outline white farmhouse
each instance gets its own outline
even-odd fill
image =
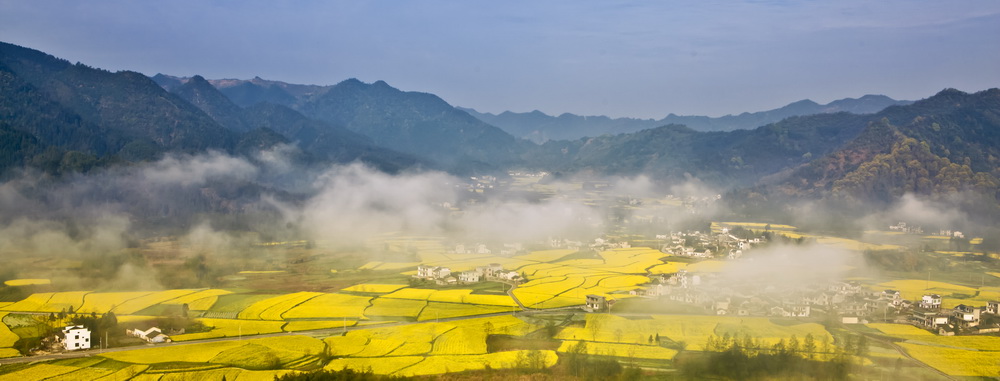
[[[64,336],[62,342],[66,350],[74,350],[87,349],[91,348],[91,331],[83,326],[67,326],[61,331]]]
[[[477,271],[466,271],[459,274],[458,280],[463,283],[475,283],[481,280],[482,273]]]
[[[126,330],[126,334],[137,337],[146,341],[150,343],[158,343],[171,342],[171,339],[166,335],[161,332],[163,331],[156,327],[152,327],[145,331],[138,329],[130,329]]]
[[[923,295],[922,299],[919,304],[920,308],[931,309],[939,309],[942,303],[942,299],[940,295],[936,294],[929,294],[927,295]]]

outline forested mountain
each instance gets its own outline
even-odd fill
[[[332,86],[300,85],[254,78],[250,80],[225,79],[208,81],[235,104],[245,108],[252,108],[260,104],[274,104],[284,106],[326,126],[343,127],[369,138],[372,144],[426,159],[431,166],[456,172],[496,171],[518,163],[529,143],[516,139],[500,129],[483,122],[452,106],[433,94],[401,91],[380,80],[368,85],[356,79],[349,79]],[[158,74],[153,79],[174,93],[196,80]],[[313,143],[308,131],[317,131],[314,124],[312,129],[301,130],[302,135],[293,136],[283,131],[278,131],[307,147],[323,147],[330,143]],[[213,110],[205,109],[208,113],[214,115]],[[198,100],[191,98],[192,102],[198,105]]]
[[[778,110],[787,112],[825,107],[819,114],[789,117],[754,129],[703,132],[676,123],[634,132],[569,140],[552,140],[538,146],[521,140],[458,109],[432,94],[400,91],[381,81],[369,84],[351,78],[333,86],[294,85],[257,78],[250,80],[207,80],[199,76],[184,79],[160,74],[152,79],[130,71],[113,73],[61,60],[37,51],[8,44],[0,44],[0,170],[30,165],[54,173],[81,171],[115,162],[151,160],[166,152],[201,152],[212,149],[241,155],[282,143],[295,144],[311,158],[331,162],[362,160],[388,171],[417,167],[439,168],[458,173],[525,167],[569,173],[584,172],[620,176],[647,174],[659,181],[679,181],[695,178],[712,185],[731,187],[765,186],[774,195],[855,201],[866,205],[887,203],[907,192],[934,197],[966,192],[997,206],[1000,169],[1000,89],[971,94],[949,89],[910,105],[892,106],[872,115],[830,110],[862,111],[894,100],[870,95],[855,101],[837,101],[825,106],[803,101]],[[530,117],[541,121],[549,117],[537,112]],[[778,117],[779,111],[754,117]]]
[[[822,114],[791,118],[752,130],[740,130],[728,132],[699,132],[680,125],[670,125],[627,134],[607,135],[570,141],[549,141],[531,152],[529,160],[540,167],[548,166],[554,170],[572,172],[587,169],[607,174],[632,175],[643,173],[662,179],[680,181],[694,176],[711,184],[727,186],[753,183],[760,178],[807,162],[830,152],[856,136],[864,126],[863,116],[843,112],[834,114]]]
[[[298,110],[309,117],[342,126],[369,137],[377,144],[396,150],[429,158],[445,167],[461,172],[477,169],[497,169],[518,163],[525,146],[531,144],[517,139],[498,128],[487,124],[453,107],[435,95],[424,93],[399,91],[380,80],[370,85],[352,78],[337,84],[322,94],[310,99],[299,106]]]
[[[222,127],[195,106],[167,92],[144,75],[126,71],[114,73],[59,59],[41,52],[0,42],[0,111],[8,129],[30,134],[37,143],[33,149],[20,151],[5,166],[18,162],[34,166],[50,172],[78,171],[118,160],[150,160],[165,151],[197,152],[209,149],[230,150],[241,140],[238,135]]]
[[[969,94],[952,89],[947,89],[934,96],[905,107],[891,107],[873,116],[859,135],[845,146],[794,171],[785,179],[780,180],[786,193],[835,197],[875,203],[884,203],[908,193],[937,197],[963,191],[968,191],[997,197],[1000,186],[997,179],[1000,175],[1000,88]]]
[[[384,148],[375,144],[370,138],[327,122],[308,118],[297,111],[282,105],[263,102],[250,106],[243,110],[243,117],[250,126],[274,130],[296,143],[303,149],[319,157],[335,162],[344,163],[356,160],[361,160],[387,171],[395,171],[410,167],[433,167],[428,163],[419,157]]]
[[[484,121],[501,128],[513,135],[541,143],[550,140],[572,140],[588,136],[592,137],[607,134],[627,133],[672,124],[684,125],[696,131],[728,131],[740,129],[751,129],[768,124],[777,122],[789,117],[828,113],[847,112],[855,114],[865,114],[874,113],[893,105],[905,105],[913,102],[905,101],[897,101],[882,95],[866,95],[858,99],[848,98],[821,105],[809,100],[798,101],[777,109],[766,111],[718,117],[669,115],[662,119],[611,118],[604,116],[581,116],[565,113],[556,117],[547,115],[537,110],[526,113],[515,113],[507,111],[500,114],[480,113],[473,109],[459,108]]]
[[[233,131],[240,132],[245,132],[251,129],[250,125],[243,118],[243,109],[235,104],[201,76],[195,75],[189,80],[182,84],[173,87],[170,91],[196,106],[221,125]]]
[[[118,162],[152,160],[167,152],[194,153],[216,150],[236,154],[247,154],[282,143],[293,143],[302,139],[306,124],[319,139],[305,147],[319,153],[316,157],[337,162],[364,161],[387,170],[396,170],[420,163],[416,158],[376,146],[368,139],[344,129],[320,122],[310,121],[293,110],[282,112],[267,111],[270,106],[262,105],[258,109],[246,110],[235,104],[200,76],[184,80],[162,75],[157,76],[155,81],[139,73],[124,71],[114,73],[62,60],[38,51],[0,42],[0,133],[5,139],[0,149],[0,170],[25,166],[35,167],[51,173],[86,171],[93,167]],[[270,128],[280,128],[281,135]]]

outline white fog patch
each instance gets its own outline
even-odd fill
[[[539,241],[551,237],[576,237],[597,234],[600,230],[600,216],[595,209],[580,204],[559,200],[549,200],[538,203],[512,202],[502,203],[492,203],[470,208],[455,222],[462,235],[479,240],[511,242],[526,242]]]
[[[139,176],[141,181],[148,184],[162,185],[199,186],[212,179],[244,181],[253,179],[258,170],[254,165],[243,159],[230,156],[217,152],[211,152],[207,154],[192,156],[183,156],[169,155],[161,160],[143,168]]]
[[[954,229],[965,225],[968,217],[957,208],[949,205],[949,203],[930,200],[922,198],[913,194],[907,193],[901,197],[897,203],[889,210],[867,216],[863,220],[864,225],[867,230],[887,230],[889,225],[893,225],[899,222],[905,222],[908,226],[931,228]],[[955,200],[956,204],[962,200]]]
[[[317,180],[318,193],[306,202],[301,212],[303,228],[314,239],[348,243],[357,243],[372,235],[387,232],[404,232],[426,234],[439,234],[446,221],[448,210],[442,206],[446,203],[454,204],[457,198],[452,184],[457,183],[453,177],[439,172],[391,175],[376,171],[360,164],[332,168]]]
[[[629,178],[621,178],[615,179],[612,183],[615,191],[618,195],[637,197],[662,197],[664,192],[658,189],[648,176],[644,175],[641,175]]]
[[[855,257],[849,251],[831,246],[818,244],[807,245],[778,245],[755,249],[742,260],[730,262],[719,276],[720,281],[733,284],[762,283],[778,288],[803,288],[807,286],[842,279],[843,273],[848,270]]]
[[[0,253],[21,253],[39,256],[68,257],[75,258],[87,253],[116,253],[126,246],[123,238],[129,227],[128,220],[121,216],[112,215],[96,218],[85,224],[59,221],[19,218],[0,228]]]

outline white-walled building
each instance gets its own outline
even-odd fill
[[[62,331],[64,337],[62,342],[66,350],[74,350],[87,349],[91,348],[91,331],[83,326],[67,326]]]

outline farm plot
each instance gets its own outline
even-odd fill
[[[481,315],[494,313],[507,312],[512,312],[515,307],[488,305],[477,305],[461,303],[450,303],[428,302],[425,308],[422,309],[417,319],[419,321],[465,316]]]
[[[195,293],[195,290],[177,289],[179,290],[169,290],[151,293],[140,297],[128,300],[116,306],[113,311],[117,314],[124,315],[129,315],[154,305]],[[101,295],[99,294],[91,294],[94,295]]]
[[[178,362],[207,362],[223,351],[244,345],[246,342],[230,341],[196,344],[182,346],[166,347],[158,347],[100,354],[104,357],[118,361],[139,364],[148,364]]]
[[[324,294],[316,292],[297,292],[299,293],[288,294],[274,297],[256,302],[245,309],[238,314],[238,318],[250,320],[256,319],[265,320],[283,320],[282,316],[285,312],[298,305],[310,299]]]
[[[513,291],[514,296],[526,306],[533,306],[541,303],[567,291],[578,287],[583,284],[586,278],[582,277],[567,277],[566,279],[556,282],[552,282],[530,281],[524,285],[517,288]]]
[[[6,311],[33,312],[58,312],[72,309],[76,309],[84,303],[84,296],[91,292],[87,291],[80,291],[76,292],[40,293],[29,295],[27,298],[2,308]]]
[[[345,357],[354,355],[364,350],[369,340],[369,337],[362,335],[353,335],[349,336],[333,336],[325,338],[324,340],[331,355],[337,357]]]
[[[0,324],[0,348],[9,348],[13,346],[16,341],[20,339],[16,334],[11,331],[9,327],[5,324]],[[10,313],[6,312],[0,312],[0,321]],[[19,316],[25,316],[24,314]]]
[[[283,316],[286,319],[311,319],[338,318],[359,319],[363,318],[365,309],[369,307],[373,297],[331,293],[333,294],[324,294],[308,300],[288,310]]]
[[[659,346],[649,345],[608,343],[600,342],[586,342],[587,354],[596,355],[629,358],[664,360],[672,359],[678,353],[677,351]],[[580,341],[564,341],[557,351],[560,352],[569,352]]]
[[[432,295],[439,291],[431,289],[407,288],[403,288],[394,292],[381,296],[381,298],[399,299],[422,300],[427,300]]]
[[[315,330],[329,329],[351,327],[357,324],[357,321],[353,320],[348,320],[325,320],[321,321],[311,320],[289,321],[281,328],[286,332],[293,332]]]
[[[366,293],[387,294],[406,287],[406,285],[396,284],[359,284],[342,289],[341,291]]]
[[[196,320],[209,327],[213,327],[210,331],[206,332],[184,334],[172,336],[173,341],[186,341],[214,338],[244,336],[261,334],[282,332],[282,326],[286,323],[281,321],[240,320],[228,319],[201,318]]]
[[[483,305],[490,305],[512,307],[518,306],[508,295],[494,295],[472,294],[464,296],[463,301],[465,303]]]
[[[928,336],[933,336],[935,335],[927,331],[908,324],[898,324],[876,323],[868,323],[866,326],[880,331],[885,334],[890,336],[901,337]]]
[[[220,289],[206,289],[189,294],[170,300],[164,302],[161,304],[179,305],[188,304],[190,310],[202,311],[209,310],[215,303],[221,295],[233,294],[229,291]]]
[[[37,278],[35,279],[13,279],[5,281],[4,280],[4,284],[8,286],[18,286],[41,285],[47,285],[51,284],[51,279],[41,279]]]
[[[257,302],[274,297],[279,295],[261,294],[227,294],[218,296],[216,301],[208,311],[208,316],[219,317],[219,315],[231,318],[235,318],[239,313]]]
[[[975,294],[976,289],[969,287],[942,282],[911,279],[906,280],[897,280],[878,284],[871,288],[877,290],[891,289],[899,291],[903,299],[912,300],[919,300],[925,294],[938,294],[942,296],[947,297],[955,293],[969,295]]]
[[[383,317],[416,318],[427,304],[427,302],[423,300],[392,299],[388,298],[377,298],[372,302],[372,306],[368,307],[364,312],[365,316],[372,317]]]
[[[982,351],[993,351],[1000,357],[1000,337],[992,336],[945,336],[929,335],[927,336],[919,335],[913,336],[902,336],[902,338],[910,339],[906,342],[914,344],[944,346],[960,349],[964,349]]]
[[[342,358],[333,360],[323,368],[327,370],[333,370],[350,369],[358,371],[369,371],[375,374],[381,374],[385,375],[394,373],[399,370],[413,365],[424,360],[424,356],[408,356],[404,357],[365,358]]]
[[[0,381],[13,381],[36,380],[40,380],[57,376],[79,370],[80,368],[72,366],[68,366],[47,364],[39,364],[30,367],[5,374],[0,375]]]
[[[649,336],[658,335],[677,342],[685,342],[688,349],[702,350],[709,336],[722,336],[727,333],[731,335],[748,335],[768,343],[772,343],[795,335],[801,339],[811,333],[818,341],[825,337],[832,342],[832,337],[820,324],[806,323],[788,326],[775,324],[766,318],[748,317],[695,316],[681,315],[651,315],[652,319],[633,320],[613,315],[599,314],[588,314],[585,327],[568,327],[558,334],[556,338],[566,340],[579,340],[618,343],[647,344]]]
[[[977,377],[996,377],[1000,372],[1000,352],[990,351],[974,351],[935,346],[920,345],[906,342],[898,344],[910,355],[920,361],[952,376]]]
[[[525,356],[527,351],[510,351],[476,355],[453,355],[431,356],[420,362],[408,367],[400,369],[392,374],[403,376],[416,376],[440,374],[460,371],[484,369],[488,366],[492,368],[512,368],[516,366],[519,356]],[[556,364],[558,357],[554,351],[544,349],[541,353],[544,367],[550,367]]]
[[[434,340],[433,345],[432,354],[437,355],[478,354],[485,354],[487,350],[486,340],[487,334],[484,330],[470,327],[457,327],[444,333]]]
[[[80,313],[106,313],[113,310],[116,306],[124,304],[130,300],[143,297],[152,294],[152,292],[113,292],[109,293],[89,293],[85,295],[83,305],[75,310]]]
[[[253,345],[266,348],[284,364],[306,356],[321,353],[324,347],[322,341],[305,336],[291,335],[286,336],[245,340],[241,341],[227,341],[193,344],[182,346],[158,347],[118,352],[104,353],[99,356],[119,361],[136,364],[152,364],[178,362],[197,363],[208,363],[223,352],[247,345]]]

